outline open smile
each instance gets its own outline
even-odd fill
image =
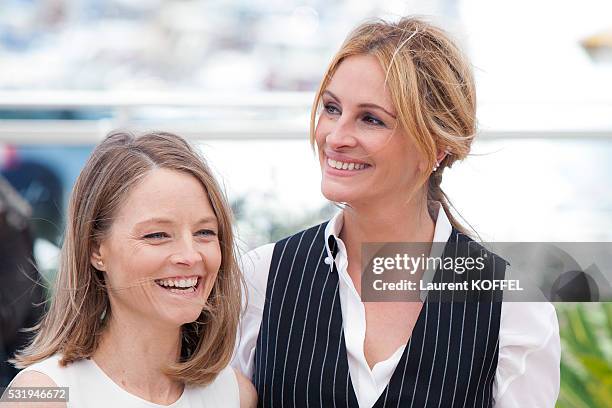
[[[326,173],[332,176],[338,176],[343,177],[356,175],[362,172],[367,170],[372,167],[372,165],[359,161],[352,161],[351,159],[343,157],[341,161],[338,156],[335,160],[326,155],[326,160],[325,173]]]
[[[186,295],[195,293],[201,286],[201,282],[202,278],[199,276],[192,276],[188,277],[178,277],[159,279],[155,280],[155,283],[160,287],[169,292],[177,294]]]
[[[344,161],[334,160],[330,158],[327,158],[327,164],[331,167],[340,170],[356,171],[364,169],[371,166],[364,163],[360,163]]]

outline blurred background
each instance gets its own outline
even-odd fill
[[[29,305],[46,297],[39,287],[28,288],[26,282],[55,274],[67,201],[72,185],[93,147],[110,129],[167,130],[187,137],[200,147],[224,185],[235,211],[241,247],[247,250],[328,218],[336,211],[320,194],[318,165],[307,141],[312,96],[330,59],[350,29],[365,19],[375,17],[394,19],[410,14],[422,15],[449,31],[472,59],[477,80],[479,133],[470,158],[446,171],[443,186],[461,215],[485,240],[612,242],[612,3],[605,0],[566,1],[400,0],[282,0],[4,0],[0,2],[0,178],[0,235],[14,246],[0,250],[0,327],[1,385],[6,384],[14,373],[4,361],[26,337],[9,334],[36,321],[38,310]],[[559,407],[612,407],[612,307],[604,303],[557,305],[563,339],[563,381]]]

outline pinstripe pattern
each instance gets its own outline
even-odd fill
[[[339,302],[338,295],[338,285],[336,287],[335,295],[332,302],[332,315],[329,320],[328,325],[327,333],[325,350],[323,360],[325,362],[327,361],[327,357],[329,345],[331,324],[333,320],[333,314],[335,310],[333,307],[337,299]],[[323,388],[323,379],[325,370],[321,370],[319,389],[319,406],[323,407],[323,396],[322,392]],[[335,391],[332,387],[332,399],[335,395]],[[337,366],[334,367],[334,372],[337,373]]]
[[[441,307],[440,308],[441,299],[439,299],[439,301],[437,309],[436,334],[434,338],[439,339],[440,313]],[[430,373],[428,383],[426,396],[424,405],[426,406],[429,399],[429,396],[431,385],[433,373],[433,369]],[[439,340],[434,343],[434,351],[433,360],[435,361],[436,357]]]
[[[267,328],[268,336],[266,336],[266,354],[268,353],[269,341],[269,335],[270,315],[272,309],[268,308],[268,317],[266,320],[266,324]],[[276,270],[272,282],[272,288],[270,292],[270,297],[274,295],[274,291],[276,280],[280,267],[280,261],[276,268]],[[290,240],[289,238],[282,247],[282,251],[280,257],[282,259],[285,252],[286,247]],[[266,378],[267,366],[268,361],[266,360],[264,367],[264,378]],[[263,391],[264,395],[261,397],[265,399],[265,394],[266,390],[265,388]],[[260,356],[259,367],[263,364]],[[263,343],[263,336],[259,336],[262,343]],[[263,325],[263,318],[262,320],[262,327]]]
[[[304,332],[302,332],[299,349],[296,369],[295,370],[295,374],[293,386],[293,397],[292,401],[294,406],[296,406],[296,393],[295,393],[297,382],[297,374],[299,370],[299,365],[300,365],[304,339]],[[307,303],[306,312],[307,316],[310,308],[310,302],[312,298],[312,291],[314,283],[314,280],[318,273],[314,273],[313,276],[310,287]],[[321,260],[326,251],[324,247],[323,247],[320,253],[317,265],[321,265]],[[292,317],[292,325],[295,318],[295,307],[294,309],[294,313]],[[285,367],[286,365],[286,359],[285,361]],[[306,265],[306,263],[303,264]]]
[[[415,400],[416,390],[417,384],[419,384],[419,380],[418,382],[421,366],[427,331],[427,327],[429,307],[429,302],[425,302],[424,306],[425,312],[425,331],[423,335],[419,357],[416,375],[416,381],[414,381],[414,386],[411,399],[410,408],[412,408]],[[400,397],[401,399],[401,394]]]
[[[489,339],[490,335],[489,331],[491,323],[492,312],[493,302],[489,303],[489,309],[487,327],[486,333],[485,350],[485,356],[488,350],[489,344]],[[476,395],[480,395],[479,392],[480,386],[482,385],[481,380],[485,365],[483,364],[480,369],[478,378],[476,391]],[[495,275],[495,264],[493,264],[493,275]],[[475,400],[473,406],[476,407],[477,405],[477,400]],[[484,401],[484,398],[481,400]]]
[[[396,407],[399,408],[403,389],[405,382],[405,377],[409,359],[407,357],[405,358],[401,357],[404,361],[404,366],[402,374],[402,378],[400,382],[399,398],[397,398],[397,403]],[[382,406],[387,406],[387,398],[388,400],[390,386],[387,386],[385,393],[385,398]],[[408,349],[406,355],[410,357],[410,350],[413,342],[412,337],[408,342]],[[414,330],[413,333],[414,335]],[[399,367],[399,362],[398,365]]]
[[[331,267],[323,262],[326,251],[324,231],[325,223],[278,242],[275,246],[270,269],[262,322],[255,352],[254,381],[260,397],[259,407],[358,407],[357,401],[351,380],[344,339],[337,270],[334,262]],[[497,365],[499,322],[501,303],[491,301],[490,294],[476,293],[466,301],[442,301],[440,296],[429,295],[418,317],[402,356],[386,388],[373,407],[492,407],[491,390]],[[454,229],[445,248],[444,255],[453,257],[472,255],[484,249]],[[503,276],[505,261],[495,256],[490,256],[482,277]],[[444,273],[437,271],[433,280],[439,282],[472,279],[468,274]],[[330,250],[335,254],[336,249],[330,241]]]
[[[277,323],[277,327],[276,334],[274,337],[274,352],[273,363],[272,376],[274,377],[275,372],[276,368],[276,357],[278,345],[279,332],[281,323],[280,320]],[[300,235],[298,246],[298,250],[294,253],[289,272],[290,276],[295,264],[295,260],[298,252],[302,243],[303,238],[305,230]],[[281,302],[280,308],[280,312],[282,315],[283,308],[285,301],[286,293],[287,295],[288,286],[285,286]],[[281,387],[281,399],[284,395],[284,387]],[[270,392],[273,393],[274,391],[274,382],[272,385]],[[289,338],[290,338],[293,325],[292,323],[290,329]],[[285,369],[283,369],[282,379],[284,383],[284,377]],[[307,257],[310,253],[310,249],[312,246],[313,241],[310,246]],[[286,357],[285,359],[285,367],[286,369]],[[298,290],[301,289],[301,285],[300,285]]]
[[[306,387],[306,395],[309,396],[309,387],[311,378],[312,370],[312,366],[315,354],[316,353],[312,352],[309,365],[308,372],[306,379],[307,382]],[[319,306],[317,310],[317,316],[316,321],[319,322],[321,307],[323,300],[323,296],[320,296]],[[315,331],[314,336],[316,342],[319,327],[318,323],[315,327]],[[327,284],[330,275],[329,274],[325,281]],[[307,398],[306,403],[307,407],[309,405],[309,401]],[[330,321],[331,324],[331,318]]]
[[[281,394],[281,399],[284,399],[284,394],[285,388],[284,384],[286,376],[287,354],[284,361],[283,368]],[[292,338],[291,334],[293,329],[293,325],[297,303],[294,305],[289,332],[289,342],[288,347],[290,347],[291,338]],[[300,278],[300,282],[298,288],[297,297],[299,298],[300,293],[302,288],[303,280],[306,270],[305,272],[306,262],[304,265]],[[310,243],[307,255],[306,256],[307,260],[310,257],[311,251],[314,244],[314,239]],[[283,300],[281,304],[281,311],[283,305],[287,290],[286,286],[283,296]],[[277,327],[277,332],[275,341],[279,340],[278,339],[278,333],[280,326],[280,320]],[[292,264],[291,269],[292,271],[295,261],[295,255]],[[320,225],[315,236],[320,232],[321,225]],[[300,239],[300,244],[303,237],[303,233]]]
[[[440,396],[438,402],[438,408],[441,408],[442,399],[446,377],[447,370],[448,364],[448,359],[451,342],[451,336],[452,332],[450,329],[449,332],[447,342],[446,356],[445,361],[444,368],[442,376],[442,382]],[[449,327],[453,327],[453,316],[454,296],[454,292],[452,292],[451,297],[450,310]],[[454,250],[453,255],[457,258],[458,246],[458,233],[454,237]],[[457,282],[456,281],[456,274],[453,274],[453,283]],[[431,383],[431,376],[430,381]]]

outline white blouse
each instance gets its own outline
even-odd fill
[[[549,302],[504,302],[501,311],[498,363],[493,386],[494,406],[498,408],[543,408],[554,407],[558,396],[560,379],[560,342],[558,324],[554,307]],[[398,348],[392,356],[370,368],[366,360],[363,347],[366,329],[365,309],[350,277],[347,270],[348,263],[345,245],[339,237],[343,224],[343,213],[339,212],[326,226],[325,235],[326,243],[330,235],[334,236],[338,244],[338,253],[335,259],[339,275],[339,291],[349,371],[359,406],[369,408],[373,406],[386,387],[403,353],[405,345]],[[248,289],[248,302],[240,326],[232,366],[244,373],[248,378],[252,378],[255,348],[262,319],[268,276],[275,244],[268,244],[249,252],[243,260],[243,268]],[[440,207],[436,223],[433,241],[444,243],[450,238],[452,227],[442,207]],[[328,247],[328,263],[333,259]]]
[[[16,378],[24,372],[34,371],[42,373],[51,378],[58,387],[68,387],[68,397],[67,408],[106,408],[110,407],[133,408],[214,408],[218,407],[239,408],[239,388],[236,376],[231,366],[224,368],[211,383],[205,386],[185,386],[183,392],[177,401],[169,405],[157,404],[143,399],[129,392],[116,383],[91,359],[84,359],[71,363],[64,367],[59,365],[60,355],[55,355],[29,366],[18,374]]]

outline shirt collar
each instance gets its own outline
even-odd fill
[[[339,210],[328,223],[325,229],[325,240],[327,255],[333,259],[331,250],[329,246],[329,238],[333,237],[339,245],[338,246],[340,252],[345,248],[339,236],[343,226],[343,210]],[[440,242],[444,243],[448,241],[452,232],[452,226],[441,204],[437,203],[438,210],[435,222],[435,226],[433,242]]]

